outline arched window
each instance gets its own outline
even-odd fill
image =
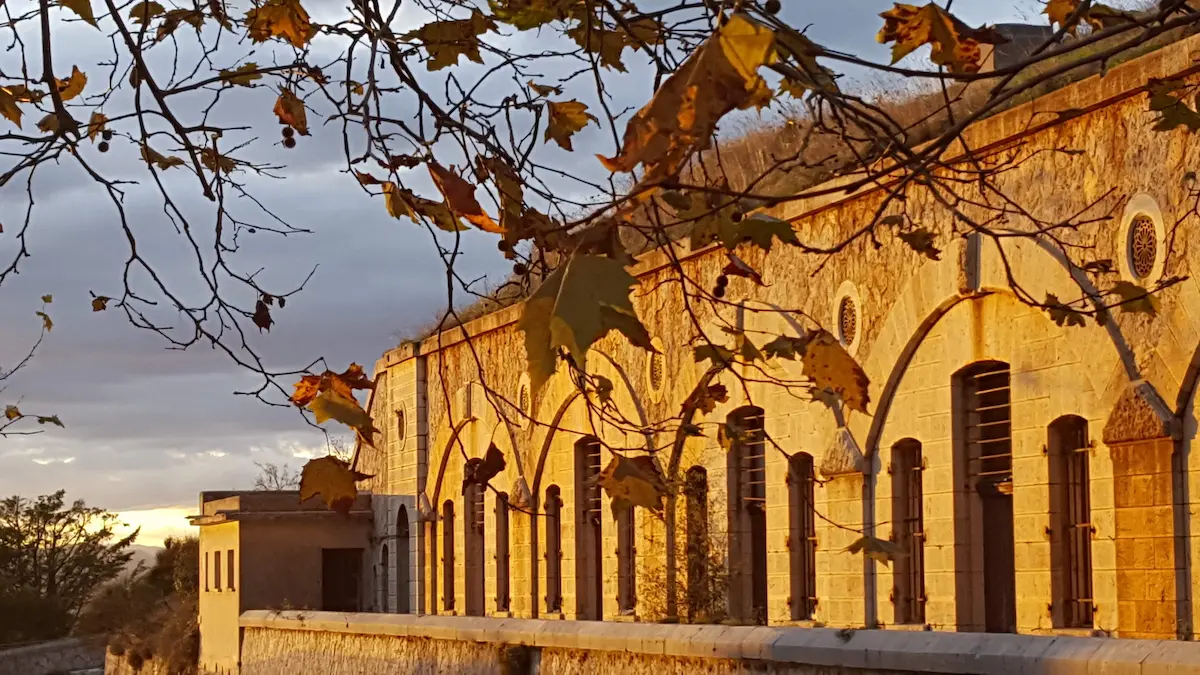
[[[436,614],[438,605],[438,580],[439,576],[438,567],[439,560],[438,555],[438,518],[431,518],[427,523],[428,534],[426,540],[429,544],[429,553],[427,557],[428,567],[426,578],[427,580],[428,594],[425,600],[427,606],[432,613]]]
[[[616,523],[618,540],[617,549],[618,611],[623,614],[631,614],[635,611],[637,602],[636,593],[636,547],[635,508],[631,505],[616,513]]]
[[[768,606],[765,461],[765,425],[764,412],[761,408],[746,406],[731,412],[726,421],[733,440],[728,456],[729,522],[730,604],[734,617],[760,624],[767,623]]]
[[[791,600],[790,605],[791,619],[796,620],[808,620],[812,618],[816,604],[816,577],[815,554],[816,534],[815,519],[815,479],[813,457],[807,453],[797,452],[789,458],[789,470],[787,478],[789,502],[789,569]]]
[[[411,613],[409,577],[410,553],[410,534],[408,514],[405,506],[401,505],[398,510],[397,517],[397,535],[395,556],[396,560],[396,610],[400,613]]]
[[[546,518],[546,578],[547,584],[545,600],[547,612],[562,612],[562,548],[561,513],[562,503],[559,486],[551,485],[546,490],[545,514]]]
[[[687,593],[687,618],[689,623],[696,621],[698,617],[710,613],[715,599],[708,570],[709,538],[708,492],[707,470],[700,466],[693,466],[685,473],[686,543]]]
[[[390,576],[389,572],[390,568],[389,551],[387,543],[382,545],[380,560],[381,574],[380,605],[382,613],[389,613]]]
[[[496,609],[500,612],[509,611],[511,599],[510,580],[509,506],[507,493],[497,493],[495,503],[495,524],[496,596]]]
[[[893,540],[906,555],[897,557],[893,567],[895,624],[925,624],[924,541],[923,512],[923,467],[921,442],[906,438],[892,446],[891,465]]]
[[[454,535],[455,529],[454,525],[455,513],[453,500],[446,500],[443,505],[443,553],[442,557],[443,565],[443,606],[446,611],[453,611],[455,607],[455,546]]]
[[[1087,421],[1077,416],[1064,416],[1050,423],[1048,438],[1051,520],[1052,610],[1054,626],[1066,628],[1088,628],[1093,626],[1092,556],[1091,551],[1092,529],[1090,509],[1090,449]]]
[[[1016,631],[1016,597],[1013,501],[1011,392],[1009,365],[1001,362],[980,362],[964,368],[955,377],[956,448],[954,466],[956,490],[955,499],[955,549],[959,630],[1011,633]]]
[[[464,493],[465,502],[464,527],[465,563],[465,590],[466,614],[470,616],[484,616],[485,581],[484,566],[485,529],[483,493],[484,486],[473,483],[466,486]]]
[[[580,619],[600,621],[603,617],[603,553],[602,518],[603,508],[600,485],[594,480],[601,470],[601,442],[595,437],[588,436],[575,443],[576,582],[577,586],[577,614]]]

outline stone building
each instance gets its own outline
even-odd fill
[[[745,387],[724,374],[730,397],[703,420],[736,422],[751,433],[726,452],[713,433],[689,438],[679,457],[659,452],[659,463],[680,494],[666,520],[641,508],[615,518],[590,480],[610,459],[610,448],[663,447],[670,441],[596,423],[564,368],[539,390],[529,386],[517,305],[387,352],[375,365],[370,411],[381,434],[356,451],[373,514],[369,608],[377,612],[628,621],[728,621],[750,623],[1195,639],[1198,518],[1192,496],[1200,471],[1193,406],[1200,365],[1200,286],[1193,277],[1191,248],[1200,243],[1193,172],[1200,166],[1200,147],[1186,130],[1156,131],[1145,92],[1151,80],[1193,75],[1200,38],[1189,38],[971,125],[963,139],[981,161],[1008,163],[994,181],[1045,221],[1091,214],[1072,240],[1092,247],[1087,257],[1116,261],[1097,284],[1125,280],[1147,287],[1170,277],[1190,277],[1160,292],[1157,313],[1114,312],[1107,324],[1061,325],[1016,297],[1013,279],[1028,297],[1078,298],[1078,284],[1098,280],[1069,264],[1049,240],[954,235],[949,212],[928,193],[909,192],[907,213],[936,235],[941,259],[923,257],[897,238],[881,235],[878,248],[863,238],[829,260],[778,247],[766,256],[744,251],[767,285],[734,278],[725,299],[736,305],[719,316],[701,306],[694,319],[713,337],[727,319],[749,334],[796,334],[818,322],[833,332],[870,376],[870,413],[836,417],[823,405],[747,377]],[[694,325],[674,285],[654,283],[670,273],[664,253],[639,258],[634,303],[661,352],[653,355],[612,334],[590,351],[586,368],[613,381],[612,405],[637,426],[674,416],[706,369],[693,358]],[[870,219],[883,197],[879,186],[789,204],[775,212],[815,241],[835,241]],[[463,486],[464,467],[494,444],[508,461],[489,491]],[[906,553],[889,566],[846,550],[861,532],[894,541]],[[688,251],[680,264],[701,284],[711,284],[727,261],[720,250]],[[778,359],[767,367],[799,379],[800,363]],[[681,593],[666,598],[666,576],[676,575]],[[1023,228],[1022,216],[1014,212],[1000,228]],[[664,543],[671,519],[677,534],[673,552]]]

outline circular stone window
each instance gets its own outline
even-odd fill
[[[406,413],[405,408],[401,407],[396,410],[397,434],[398,444],[399,442],[402,446],[406,439],[407,423]]]
[[[1118,257],[1121,273],[1126,280],[1148,287],[1157,282],[1163,273],[1165,258],[1165,235],[1162,214],[1155,200],[1147,194],[1139,194],[1129,200],[1122,218],[1118,248],[1122,253]]]
[[[661,341],[656,337],[651,339],[651,345],[658,351],[649,353],[647,361],[646,381],[652,398],[656,401],[660,400],[665,385],[666,371],[664,348]]]
[[[516,399],[517,410],[518,408],[517,419],[513,420],[521,428],[526,428],[529,424],[532,411],[531,391],[529,378],[527,373],[523,373],[518,384]]]
[[[857,290],[851,282],[845,281],[841,286],[835,296],[831,329],[835,334],[842,346],[852,353],[856,350],[862,333],[861,304]]]

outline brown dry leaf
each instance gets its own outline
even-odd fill
[[[214,148],[202,148],[199,152],[199,157],[202,165],[211,171],[218,171],[228,174],[235,170],[239,162],[236,160],[225,155],[219,154]]]
[[[642,163],[645,167],[644,181],[650,182],[674,175],[693,153],[708,147],[718,122],[725,114],[754,102],[762,87],[762,78],[757,75],[758,68],[775,60],[774,34],[769,28],[742,13],[734,13],[717,32],[698,47],[662,85],[649,103],[630,120],[625,131],[620,154],[611,158],[599,157],[605,167],[614,172],[629,172]]]
[[[269,331],[271,326],[274,322],[267,304],[263,299],[259,299],[256,303],[255,310],[252,316],[252,320],[255,325],[260,328],[260,333],[264,330]]]
[[[186,163],[183,159],[172,156],[165,156],[152,149],[148,144],[143,144],[141,150],[141,156],[148,164],[152,164],[163,170],[178,166],[182,166]]]
[[[378,431],[373,427],[370,415],[359,404],[355,399],[333,389],[326,389],[311,401],[308,407],[314,413],[316,423],[321,424],[331,419],[339,422],[357,430],[365,438],[370,438]]]
[[[469,485],[476,484],[482,486],[487,486],[490,480],[498,475],[506,467],[506,461],[502,453],[496,445],[492,442],[482,458],[477,457],[468,459],[464,468],[464,476],[462,486],[462,493],[465,494]]]
[[[290,399],[295,405],[302,407],[310,404],[320,392],[328,390],[335,390],[347,397],[353,399],[353,391],[358,389],[365,390],[372,389],[374,385],[361,366],[353,362],[343,373],[337,373],[327,370],[320,375],[305,375],[296,383],[294,392]]]
[[[46,93],[36,89],[32,89],[23,84],[17,84],[2,88],[9,92],[17,102],[22,103],[32,102],[35,103],[40,102],[46,95]]]
[[[53,300],[53,296],[51,294],[41,295],[41,301],[45,304],[52,304]]]
[[[136,23],[146,24],[152,19],[165,13],[165,8],[159,3],[152,0],[143,0],[132,7],[129,13],[129,18]]]
[[[303,466],[299,489],[301,502],[321,494],[325,503],[332,509],[346,515],[353,506],[357,496],[357,489],[355,483],[373,477],[352,470],[348,462],[333,456],[328,456],[311,460]]]
[[[474,195],[475,187],[453,172],[443,167],[435,161],[430,161],[427,166],[435,184],[445,199],[445,204],[454,214],[463,218],[483,231],[494,233],[503,233],[503,229],[484,212]]]
[[[389,214],[394,218],[408,217],[415,222],[419,222],[422,216],[430,219],[441,230],[451,232],[463,231],[467,229],[451,211],[446,204],[422,198],[390,181],[382,181],[367,173],[354,171],[361,185],[380,185],[385,198],[385,205]]]
[[[537,84],[531,80],[528,82],[528,86],[538,95],[544,97],[554,94],[555,95],[561,95],[562,91],[561,87]]]
[[[93,112],[89,120],[87,134],[90,141],[95,142],[96,138],[106,129],[108,118],[98,111]]]
[[[248,11],[244,19],[249,35],[254,42],[261,42],[274,38],[285,40],[298,49],[305,47],[317,32],[317,27],[311,23],[309,15],[298,0],[267,0],[262,6]]]
[[[0,115],[17,125],[20,129],[21,124],[22,110],[18,107],[16,97],[13,95],[10,88],[0,87]]]
[[[605,469],[593,479],[597,484],[603,488],[612,500],[614,513],[620,509],[635,506],[647,508],[657,513],[663,510],[663,500],[669,492],[668,486],[653,458],[647,455],[628,457],[614,452],[612,459]]]
[[[1095,30],[1102,30],[1113,25],[1129,22],[1138,19],[1135,13],[1120,10],[1098,3],[1092,3],[1068,26],[1071,17],[1079,7],[1081,0],[1049,0],[1043,12],[1049,19],[1051,25],[1058,25],[1072,35],[1076,35],[1081,21],[1088,23]]]
[[[931,60],[936,64],[947,67],[953,72],[975,73],[982,64],[981,44],[999,45],[1008,41],[993,28],[987,27],[975,29],[968,26],[935,3],[931,2],[921,7],[896,2],[893,8],[879,15],[886,20],[876,37],[880,44],[894,43],[892,53],[893,64],[924,44],[931,44]]]
[[[289,89],[283,88],[274,107],[274,112],[281,123],[293,127],[300,135],[305,136],[310,135],[308,131],[305,104]]]
[[[524,197],[522,181],[516,171],[504,161],[495,157],[490,157],[481,161],[495,184],[499,194],[501,207],[499,227],[503,230],[505,240],[511,244],[521,240],[526,236]]]
[[[906,556],[907,552],[894,542],[867,535],[863,535],[852,543],[844,550],[852,554],[860,553],[888,566],[890,561]]]
[[[369,413],[362,408],[354,396],[354,390],[369,390],[373,388],[373,383],[358,364],[353,364],[341,374],[326,370],[322,375],[305,375],[295,386],[295,390],[290,399],[295,405],[302,407],[306,406],[314,412],[317,424],[333,419],[356,429],[360,437],[369,443],[377,431],[373,426]]]
[[[94,312],[105,311],[107,308],[107,303],[112,299],[105,296],[94,296],[91,302],[92,310]]]
[[[59,4],[77,14],[81,19],[97,28],[98,26],[93,11],[90,0],[60,0]]]
[[[206,17],[203,12],[193,9],[173,9],[166,12],[156,32],[156,39],[161,41],[172,34],[178,28],[181,23],[186,22],[199,32],[202,28]]]
[[[587,112],[588,108],[585,104],[575,100],[560,102],[546,101],[549,114],[548,126],[545,132],[544,141],[554,140],[562,148],[569,151],[573,150],[571,136],[584,128],[591,122],[599,122],[594,116]]]
[[[14,405],[7,405],[5,409],[5,418],[9,420],[17,419],[23,416],[19,409]]]
[[[565,20],[572,14],[572,9],[580,4],[579,0],[488,0],[489,7],[496,19],[523,31],[537,28],[556,20]]]
[[[605,67],[614,69],[620,72],[627,72],[621,59],[622,53],[626,46],[630,46],[628,36],[624,31],[606,30],[595,16],[588,18],[583,18],[578,26],[567,31],[567,35],[575,41],[583,49],[598,56],[601,64]]]
[[[87,83],[87,76],[75,66],[73,66],[71,76],[66,80],[58,80],[57,85],[60,96],[64,102],[72,100],[81,94]]]
[[[869,401],[869,378],[862,368],[831,333],[819,328],[808,336],[802,357],[804,375],[811,380],[818,391],[828,389],[837,393],[850,409],[866,414]]]
[[[492,19],[473,8],[470,18],[460,20],[438,21],[427,24],[416,30],[406,34],[404,38],[419,40],[431,56],[427,62],[427,70],[434,71],[457,65],[460,56],[465,55],[469,60],[482,64],[479,36],[498,27]]]
[[[47,313],[43,311],[37,311],[36,314],[38,316],[42,319],[43,323],[43,327],[45,331],[50,332],[54,326],[53,322]]]
[[[232,85],[245,86],[250,86],[256,80],[262,79],[262,75],[258,70],[258,65],[254,62],[248,62],[235,69],[228,69],[219,71],[219,75],[222,80]]]

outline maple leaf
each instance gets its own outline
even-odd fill
[[[663,499],[669,492],[666,482],[652,456],[644,455],[630,458],[613,452],[613,456],[606,468],[591,480],[603,488],[612,500],[614,513],[630,506],[639,506],[650,509],[656,513],[661,513],[663,506]]]
[[[482,458],[476,457],[468,459],[464,467],[464,476],[462,486],[462,494],[466,495],[467,487],[473,484],[487,486],[490,480],[498,475],[507,466],[503,454],[496,445],[492,442]]]
[[[771,29],[742,13],[734,13],[716,32],[690,54],[681,66],[665,80],[653,97],[627,124],[619,154],[612,158],[598,157],[605,167],[612,172],[630,172],[641,163],[645,168],[644,181],[656,181],[675,174],[694,152],[708,147],[719,119],[729,112],[747,105],[761,97],[763,82],[756,70],[775,61],[774,34]]]
[[[782,243],[793,245],[800,245],[799,240],[790,222],[761,213],[757,213],[734,223],[734,227],[727,229],[721,236],[722,244],[731,251],[743,242],[750,242],[767,252],[771,250],[773,241],[777,239]]]
[[[81,94],[87,83],[87,77],[77,66],[73,66],[71,76],[66,80],[57,80],[57,87],[61,98],[64,102],[72,100]]]
[[[821,390],[828,389],[838,394],[849,408],[868,415],[867,407],[869,400],[869,378],[862,368],[831,333],[819,328],[807,337],[802,357],[804,375],[812,381],[816,389]]]
[[[5,415],[6,419],[10,420],[14,420],[24,416],[22,414],[19,410],[16,405],[7,405],[5,409]]]
[[[22,110],[18,107],[16,97],[11,93],[11,89],[0,87],[0,115],[17,125],[20,129],[21,124]]]
[[[435,161],[430,161],[427,165],[434,183],[445,199],[446,206],[456,215],[464,218],[482,230],[493,233],[503,233],[501,227],[484,212],[474,196],[475,187],[453,172],[443,167]]]
[[[480,64],[484,63],[480,53],[480,45],[479,36],[497,28],[495,21],[473,8],[470,18],[459,20],[438,21],[427,24],[416,30],[406,34],[404,38],[419,40],[427,50],[430,57],[426,65],[430,72],[457,65],[460,56],[465,56],[470,60]]]
[[[523,238],[525,214],[523,184],[517,172],[503,160],[495,157],[482,159],[482,165],[496,185],[501,207],[499,228],[504,232],[504,238],[511,244]]]
[[[450,232],[467,230],[445,204],[419,197],[390,181],[382,181],[364,172],[355,172],[361,185],[380,185],[385,198],[385,205],[390,215],[395,218],[408,217],[417,223],[422,216],[430,219],[440,229]]]
[[[36,89],[32,89],[23,84],[16,84],[4,88],[13,97],[15,101],[24,103],[31,102],[36,103],[41,101],[46,95],[46,93]]]
[[[165,8],[159,3],[152,0],[143,0],[132,7],[129,13],[129,18],[136,23],[145,24],[154,18],[164,14]]]
[[[945,66],[953,72],[977,73],[982,63],[981,44],[999,45],[1008,41],[993,28],[986,27],[975,29],[968,26],[935,3],[931,2],[921,7],[896,2],[893,8],[879,15],[886,21],[877,35],[877,41],[882,44],[893,43],[892,60],[894,64],[924,44],[931,44],[931,59],[935,64]]]
[[[213,148],[202,148],[199,152],[199,158],[203,166],[211,171],[215,172],[219,171],[228,174],[237,169],[238,161],[225,155],[221,155]]]
[[[728,392],[726,387],[719,383],[705,385],[702,381],[689,395],[682,405],[682,414],[686,414],[689,409],[693,409],[702,414],[712,413],[718,403],[725,403],[728,399]]]
[[[272,318],[267,304],[263,299],[259,299],[256,303],[255,310],[252,317],[253,323],[260,328],[260,333],[264,330],[269,331],[271,326],[274,322]]]
[[[787,58],[797,70],[781,80],[781,90],[796,98],[800,98],[806,90],[823,90],[838,91],[834,73],[817,62],[816,58],[824,54],[826,50],[814,42],[804,34],[787,26],[781,26],[776,33],[776,46],[781,56]]]
[[[281,124],[291,126],[302,136],[310,135],[307,126],[306,111],[304,103],[289,89],[283,88],[273,109]]]
[[[1047,306],[1047,310],[1051,319],[1059,326],[1085,326],[1086,323],[1082,314],[1059,300],[1055,294],[1047,293],[1046,298],[1043,304]]]
[[[344,515],[348,514],[358,495],[355,483],[373,476],[352,470],[348,462],[333,456],[310,459],[302,469],[299,489],[301,502],[319,495],[330,508]]]
[[[44,331],[50,332],[54,326],[53,322],[47,313],[43,311],[37,311],[36,314],[38,316],[42,319]]]
[[[165,156],[152,149],[148,144],[143,144],[141,148],[141,156],[148,164],[152,164],[163,170],[178,166],[183,166],[185,163],[183,159],[172,156]]]
[[[51,294],[41,295],[41,301],[45,304],[52,304],[53,300],[53,296]]]
[[[567,31],[567,35],[575,41],[583,49],[598,56],[602,66],[622,72],[627,72],[621,58],[623,50],[629,45],[627,34],[622,31],[613,31],[605,29],[597,18],[593,17],[582,19],[579,25]]]
[[[248,62],[235,69],[227,69],[219,71],[219,75],[222,80],[232,85],[245,86],[250,86],[253,82],[262,78],[262,74],[258,70],[258,63]],[[303,107],[301,103],[301,109],[303,113]]]
[[[805,347],[807,343],[807,338],[800,338],[783,335],[780,335],[769,342],[763,345],[762,349],[767,359],[777,358],[781,358],[789,360],[795,360],[797,354],[803,355]]]
[[[910,231],[902,231],[897,234],[912,250],[925,256],[934,261],[940,261],[941,250],[935,246],[935,238],[933,234],[924,228],[920,228]]]
[[[537,84],[531,80],[526,84],[539,96],[545,97],[552,94],[557,95],[562,95],[562,87]]]
[[[573,5],[579,5],[578,0],[488,0],[489,7],[496,20],[514,27],[522,31],[538,28],[552,21],[566,19],[570,15],[569,8]]]
[[[69,9],[86,22],[96,27],[98,27],[93,11],[90,0],[60,0],[60,6]]]
[[[309,409],[314,413],[316,423],[321,424],[332,419],[356,430],[363,438],[370,439],[378,430],[374,428],[369,413],[360,406],[356,399],[341,392],[334,388],[329,388],[319,393],[308,405]]]
[[[1122,313],[1145,313],[1153,316],[1157,314],[1159,303],[1158,298],[1142,287],[1128,281],[1118,281],[1109,292],[1120,297],[1120,305]]]
[[[1049,0],[1043,11],[1049,19],[1052,26],[1057,24],[1071,35],[1076,35],[1081,21],[1088,23],[1095,30],[1101,30],[1112,25],[1133,21],[1138,18],[1134,13],[1120,10],[1098,3],[1092,3],[1072,21],[1071,17],[1079,8],[1082,0]]]
[[[203,12],[193,9],[173,9],[166,12],[156,32],[156,39],[161,41],[172,34],[183,21],[191,25],[199,32],[203,26],[206,17]],[[130,80],[139,69],[134,68]]]
[[[864,555],[888,566],[890,561],[907,555],[906,551],[895,543],[868,535],[864,535],[851,543],[844,551],[853,554],[861,553]]]
[[[87,131],[88,139],[95,143],[96,138],[101,135],[106,128],[108,119],[105,115],[97,111],[92,113],[88,123]]]
[[[599,122],[596,118],[587,112],[586,104],[573,100],[561,102],[546,101],[549,114],[549,120],[543,141],[548,142],[553,139],[562,148],[569,151],[573,150],[571,136],[585,127],[591,122]]]
[[[249,35],[253,42],[261,42],[274,38],[283,39],[297,48],[305,48],[317,31],[317,27],[311,23],[309,15],[298,0],[267,0],[261,7],[253,8],[248,11],[244,19]]]
[[[94,312],[105,311],[107,308],[107,303],[112,299],[105,296],[94,296],[91,302],[92,310]]]
[[[1148,91],[1149,101],[1149,110],[1158,114],[1159,118],[1152,130],[1159,131],[1170,131],[1182,126],[1193,132],[1200,130],[1200,114],[1181,99],[1173,94],[1181,85],[1177,82],[1165,81],[1152,84]]]
[[[525,303],[519,325],[524,332],[529,371],[535,391],[556,371],[556,355],[559,348],[566,348],[577,364],[584,364],[588,348],[612,329],[619,330],[636,345],[652,350],[648,334],[636,314],[629,296],[630,289],[638,284],[638,280],[628,273],[620,262],[597,256],[577,254],[562,264],[544,280],[538,289]]]

